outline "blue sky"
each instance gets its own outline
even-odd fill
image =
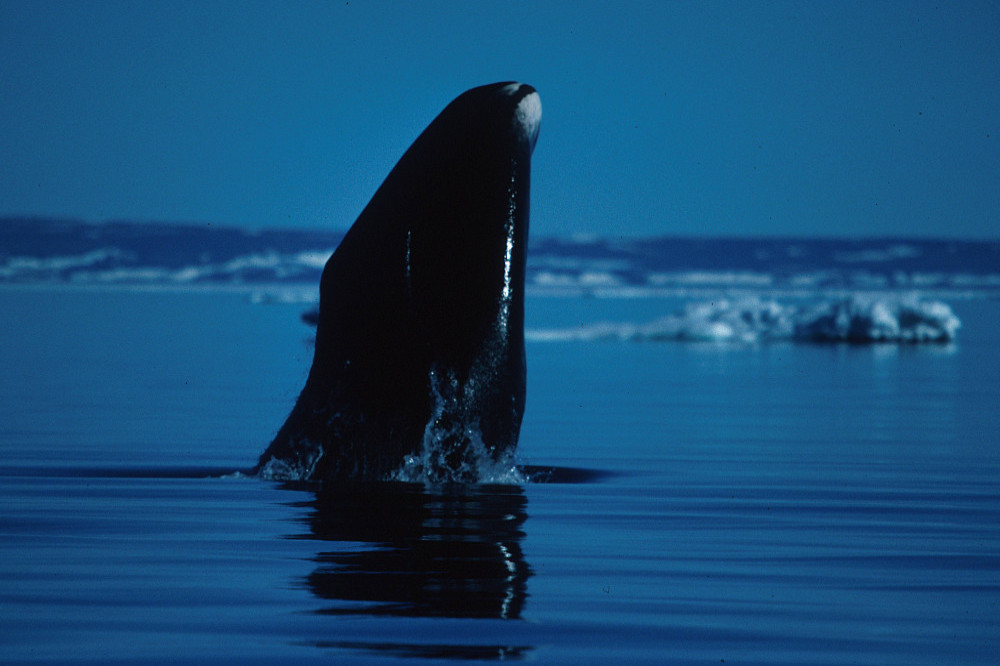
[[[347,228],[404,150],[448,101],[472,85],[518,79],[538,87],[545,111],[533,165],[532,234],[623,234],[1000,237],[1000,4],[993,2],[361,2],[57,2],[7,0],[0,7],[0,213],[227,224],[254,227]]]

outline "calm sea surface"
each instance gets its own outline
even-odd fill
[[[253,464],[292,406],[311,362],[310,330],[298,321],[301,305],[252,305],[244,294],[9,289],[0,296],[0,663],[140,663],[232,661],[251,663],[354,663],[522,660],[543,663],[805,664],[993,664],[1000,653],[1000,302],[968,299],[951,302],[964,327],[949,346],[574,342],[529,342],[528,406],[519,449],[522,464],[556,468],[549,483],[433,489],[401,484],[369,484],[318,491],[230,475]],[[648,321],[673,309],[667,300],[529,299],[529,327],[563,327],[602,321]]]

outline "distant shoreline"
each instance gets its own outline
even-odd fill
[[[615,297],[709,297],[720,294],[737,295],[770,294],[793,298],[866,292],[944,295],[953,298],[1000,297],[1000,240],[979,241],[900,238],[857,239],[648,237],[644,238],[578,236],[567,238],[536,236],[530,244],[526,281],[528,295]],[[269,292],[316,289],[325,262],[343,238],[343,232],[295,230],[247,230],[210,224],[115,222],[96,223],[54,218],[0,218],[0,285],[11,287],[178,290]]]

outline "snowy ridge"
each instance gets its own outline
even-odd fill
[[[767,299],[752,298],[691,303],[678,312],[646,323],[601,323],[566,329],[538,329],[526,331],[526,338],[534,342],[609,340],[632,341],[701,341],[755,343],[782,341],[870,343],[946,343],[953,340],[961,324],[948,305],[939,301],[925,300],[915,295],[897,297],[866,294],[840,299],[802,304],[789,304]]]
[[[108,247],[79,254],[48,257],[14,256],[0,258],[0,281],[25,284],[52,283],[75,285],[112,285],[117,284],[140,285],[144,284],[173,285],[214,283],[233,284],[253,284],[311,279],[321,271],[333,249],[322,251],[308,250],[285,255],[274,251],[236,256],[221,262],[202,261],[198,263],[176,267],[138,264],[134,255],[115,247]]]
[[[800,296],[878,291],[959,293],[971,297],[1000,297],[1000,241],[869,239],[858,240],[757,238],[715,239],[678,237],[623,239],[533,237],[528,256],[526,287],[534,295],[629,297],[666,295],[697,299],[722,294],[776,294]],[[343,237],[343,233],[289,230],[253,232],[216,226],[124,223],[90,224],[77,221],[0,218],[0,284],[139,287],[244,286],[274,292],[290,285],[317,287],[323,265]]]

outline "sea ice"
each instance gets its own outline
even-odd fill
[[[881,342],[904,343],[948,342],[954,339],[961,322],[948,305],[939,301],[922,300],[917,296],[854,295],[846,298],[801,304],[789,304],[762,298],[728,299],[692,303],[675,313],[644,324],[603,322],[564,330],[528,330],[525,335],[531,341],[593,340],[609,339],[642,341],[718,341],[752,343],[778,341],[877,343]]]

